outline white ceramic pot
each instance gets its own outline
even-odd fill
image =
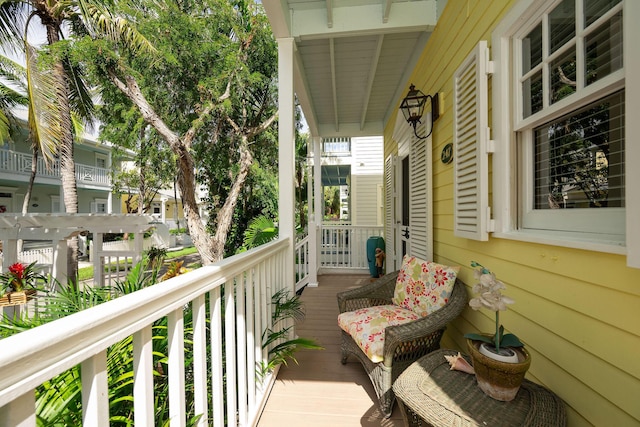
[[[518,356],[516,352],[510,348],[501,348],[498,354],[495,350],[495,347],[484,342],[480,344],[479,351],[482,354],[492,359],[503,362],[508,363],[516,363],[519,361]]]

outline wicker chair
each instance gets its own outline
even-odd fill
[[[404,324],[386,328],[383,355],[383,362],[373,363],[348,334],[342,330],[342,342],[341,346],[342,364],[346,364],[348,355],[352,354],[361,362],[372,382],[379,401],[379,407],[385,417],[390,417],[395,400],[392,385],[399,375],[412,363],[421,357],[440,348],[440,341],[447,324],[457,317],[467,305],[467,297],[465,285],[457,278],[449,302],[443,307],[423,318]],[[392,304],[398,271],[386,275],[362,287],[340,292],[337,296],[340,313],[347,312],[378,305]]]

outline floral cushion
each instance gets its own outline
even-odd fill
[[[444,306],[449,300],[458,271],[460,267],[451,267],[424,260],[411,256],[405,255],[403,259],[403,263],[398,275],[393,300],[394,304],[411,310],[423,317]]]
[[[433,262],[429,262],[428,268],[430,273],[427,306],[427,314],[432,313],[448,303],[460,268],[459,266],[447,266]]]
[[[372,362],[377,363],[383,361],[383,354],[385,334],[385,327],[403,324],[416,320],[420,318],[415,312],[395,305],[382,305],[369,307],[349,312],[341,313],[338,317],[338,323],[341,329],[348,333],[357,344]]]

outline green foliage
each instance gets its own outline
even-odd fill
[[[168,252],[166,248],[157,247],[152,245],[148,250],[145,251],[145,255],[149,260],[150,266],[153,268],[157,268],[162,265],[162,264],[166,258]]]
[[[293,326],[284,326],[287,320],[302,320],[304,317],[304,311],[298,295],[290,296],[288,290],[280,290],[273,295],[271,301],[273,310],[272,315],[272,320],[273,328],[268,328],[263,332],[262,339],[262,347],[268,350],[268,361],[259,363],[256,374],[261,379],[274,369],[281,364],[287,365],[288,361],[291,360],[298,364],[295,354],[299,349],[324,349],[313,340],[304,338],[298,338],[288,339]]]
[[[251,220],[244,234],[243,246],[237,252],[243,252],[269,242],[277,237],[278,231],[272,219],[266,216],[262,215]]]
[[[14,318],[4,318],[0,320],[0,336],[5,337],[52,321],[98,305],[123,295],[138,291],[157,283],[157,269],[147,270],[148,259],[145,259],[133,268],[126,278],[110,288],[87,288],[80,290],[72,286],[58,286],[60,292],[44,295],[37,300],[40,308],[35,316],[24,315]],[[37,423],[41,426],[60,426],[82,425],[82,403],[80,369],[79,365],[45,382],[36,389],[36,403]],[[133,350],[132,335],[110,347],[107,351],[107,371],[109,386],[110,424],[131,426],[133,418]],[[166,368],[168,342],[167,338],[166,317],[153,324],[153,352],[156,369],[153,374],[156,379],[154,383],[154,396],[165,396],[164,404],[168,393]],[[165,425],[169,420],[168,407],[160,404],[156,409],[156,425]],[[187,336],[192,333],[190,309],[185,309],[185,329]],[[198,418],[191,407],[190,422],[194,423]]]
[[[83,57],[101,89],[101,97],[107,107],[99,110],[103,124],[102,137],[139,153],[135,159],[142,176],[146,166],[155,172],[162,170],[175,177],[179,169],[196,170],[197,184],[207,189],[210,198],[205,201],[211,221],[206,225],[211,233],[218,230],[217,215],[225,203],[232,203],[233,225],[225,251],[232,253],[241,243],[245,223],[260,213],[273,214],[277,208],[277,130],[267,125],[277,112],[277,49],[268,21],[260,5],[252,2],[228,2],[221,0],[207,0],[202,2],[160,3],[149,2],[121,11],[135,20],[138,29],[150,39],[157,50],[157,55],[133,55],[124,50],[115,50],[107,43],[98,44],[94,41],[78,44],[77,55]],[[140,112],[110,81],[114,73],[123,82],[125,73],[135,78],[149,104],[179,141],[171,141],[149,125]],[[246,178],[240,174],[241,155],[247,158],[246,152],[250,153],[250,171]],[[233,184],[239,184],[239,192],[231,192]],[[184,156],[185,151],[193,158],[193,164]]]
[[[170,234],[174,235],[187,234],[188,232],[189,231],[185,228],[177,228],[175,229],[171,229],[169,230]]]
[[[340,212],[340,188],[335,186],[329,187],[323,187],[324,193],[325,214],[324,219],[332,219],[339,218]]]

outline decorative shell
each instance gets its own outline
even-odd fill
[[[464,372],[471,374],[475,374],[475,370],[466,360],[459,351],[457,355],[444,355],[445,358],[451,366],[450,370],[456,370]]]

